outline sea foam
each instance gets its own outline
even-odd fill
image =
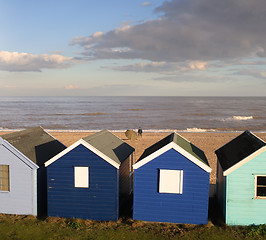
[[[250,120],[254,118],[253,116],[233,116],[233,119],[236,120]]]

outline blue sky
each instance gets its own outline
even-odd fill
[[[265,96],[266,84],[266,33],[265,29],[266,15],[266,2],[262,0],[206,0],[130,1],[50,0],[42,1],[0,0],[0,95],[23,96],[49,95],[56,96],[73,96],[77,95],[100,96],[200,96]]]

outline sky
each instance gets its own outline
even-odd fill
[[[152,0],[148,1],[138,0],[131,1],[113,0],[47,0],[43,1],[29,0],[0,0],[0,96],[266,96],[266,0]]]

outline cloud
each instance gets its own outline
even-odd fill
[[[120,71],[144,72],[158,72],[162,73],[175,72],[196,71],[202,70],[200,71],[206,70],[208,64],[207,62],[193,61],[191,62],[178,63],[170,62],[139,62],[134,64],[121,66],[108,66],[103,68],[107,68]]]
[[[150,6],[152,4],[150,2],[146,1],[142,3],[141,6]]]
[[[56,54],[48,55],[47,54],[35,55],[28,53],[23,53],[3,51],[0,51],[0,70],[4,71],[17,72],[41,72],[42,69],[53,69],[68,68],[75,64],[78,61],[73,58],[71,57],[67,57],[60,55]]]
[[[90,57],[90,59],[141,59],[153,62],[174,62],[178,63],[187,62],[204,62],[217,61],[226,62],[235,59],[244,59],[253,56],[266,57],[266,31],[264,31],[266,19],[266,1],[262,0],[245,1],[241,0],[196,0],[174,0],[170,1],[166,1],[154,11],[162,17],[139,24],[131,26],[127,25],[105,33],[83,36],[73,39],[72,44],[77,44],[83,48],[83,55]],[[189,67],[196,69],[204,69],[206,65],[193,64]],[[112,51],[115,49],[126,49],[129,51]]]
[[[72,84],[65,86],[65,89],[70,90],[75,89],[79,89],[79,87],[74,85],[70,85]]]
[[[234,75],[247,76],[248,76],[259,79],[266,80],[266,70],[258,69],[242,69],[238,71],[236,71],[235,70]]]

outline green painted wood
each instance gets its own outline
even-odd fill
[[[266,224],[266,199],[255,199],[255,174],[266,174],[266,151],[259,155],[231,173],[226,177],[226,217],[225,217],[227,225],[235,225]]]

